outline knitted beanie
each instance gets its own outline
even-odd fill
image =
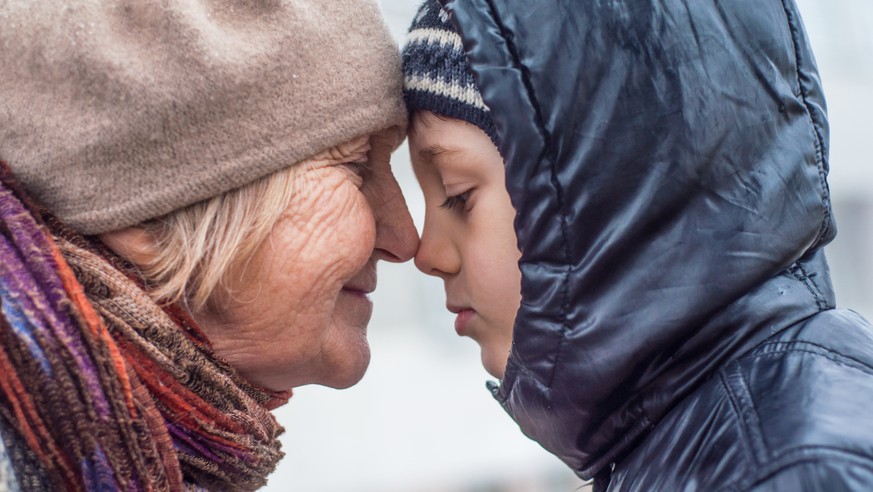
[[[436,0],[424,0],[410,28],[402,54],[404,85],[404,96],[409,114],[419,110],[426,110],[447,117],[466,121],[482,129],[497,146],[499,140],[487,107],[484,103],[473,75],[468,66],[462,41],[447,13]]]
[[[375,0],[170,0],[157,2],[133,0],[10,0],[0,3],[0,155],[30,194],[80,233],[94,234],[129,226],[237,188],[353,138],[393,126],[402,132],[406,122],[399,55]]]

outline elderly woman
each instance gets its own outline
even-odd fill
[[[276,2],[227,1],[143,2],[88,1],[56,2],[21,0],[2,4],[0,103],[0,232],[0,436],[0,490],[108,490],[253,489],[262,486],[282,455],[277,437],[283,431],[268,411],[287,401],[292,387],[313,383],[342,388],[361,379],[370,359],[366,336],[378,260],[406,262],[417,249],[417,236],[389,164],[389,155],[403,137],[405,120],[398,55],[374,2],[349,0]]]

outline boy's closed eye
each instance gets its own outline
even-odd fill
[[[462,211],[469,211],[467,205],[472,189],[456,195],[448,196],[444,202],[439,207],[449,210]]]

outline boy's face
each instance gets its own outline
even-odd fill
[[[480,345],[483,366],[491,375],[502,379],[511,344],[513,324],[520,301],[520,272],[518,268],[519,253],[513,226],[515,212],[505,187],[504,166],[501,156],[489,137],[479,128],[460,120],[438,117],[427,111],[415,112],[409,139],[410,152],[415,173],[424,194],[426,211],[420,246],[415,259],[416,266],[423,272],[444,279],[448,309],[457,315],[455,326],[458,335],[470,337]]]

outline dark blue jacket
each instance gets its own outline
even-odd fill
[[[612,491],[873,490],[873,328],[857,314],[837,308],[822,247],[835,236],[828,185],[828,127],[820,80],[799,14],[792,0],[457,0],[445,2],[463,38],[470,62],[499,134],[520,248],[523,296],[505,379],[493,391],[524,432],[585,477]]]

